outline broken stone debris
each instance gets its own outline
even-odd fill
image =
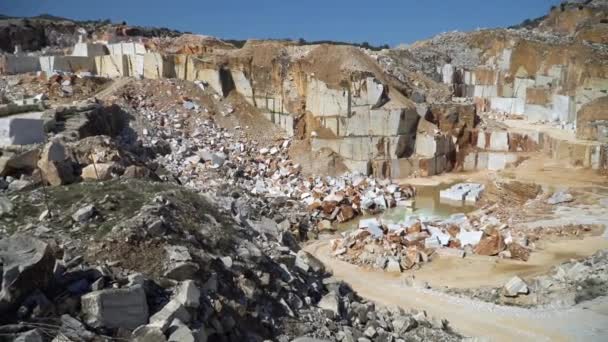
[[[83,296],[81,300],[83,313],[87,324],[93,327],[121,328],[134,329],[148,322],[148,307],[144,290],[141,286],[134,286],[133,288],[117,289],[110,289],[92,292]]]
[[[331,244],[332,254],[336,257],[358,265],[366,265],[392,272],[397,272],[419,267],[426,262],[430,261],[434,256],[463,258],[468,253],[493,256],[499,255],[504,258],[511,258],[526,261],[529,256],[530,250],[512,239],[507,225],[503,224],[497,219],[483,219],[493,224],[482,224],[474,218],[470,218],[463,214],[455,214],[447,219],[428,218],[411,215],[398,222],[375,218],[364,219],[359,222],[358,229],[349,232],[343,233],[343,237],[333,240]]]
[[[561,191],[558,191],[553,194],[548,200],[547,198],[547,203],[551,205],[555,205],[563,203],[571,202],[574,200],[573,196],[569,193]]]
[[[465,203],[469,204],[473,204],[477,202],[480,198],[485,188],[484,184],[468,183],[459,183],[454,185],[447,189],[440,191],[440,199],[457,203],[467,202]]]
[[[510,297],[515,297],[522,294],[528,294],[529,290],[527,284],[520,278],[516,276],[512,278],[505,284],[504,289],[504,295]]]

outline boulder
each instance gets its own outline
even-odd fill
[[[82,207],[75,212],[72,216],[72,219],[76,222],[81,223],[86,221],[93,217],[95,213],[96,209],[93,205],[87,205],[83,207]]]
[[[300,250],[297,254],[295,263],[297,267],[301,269],[307,273],[310,268],[312,271],[317,273],[326,271],[322,262],[312,255],[306,251]]]
[[[52,250],[49,245],[42,241],[31,237],[19,235],[16,235],[0,240],[0,261],[2,274],[2,278],[0,296],[0,317],[6,317],[5,313],[19,305],[22,300],[30,293],[36,289],[43,289],[47,287],[53,276],[53,272],[55,261]]]
[[[165,248],[169,260],[168,261],[164,275],[165,277],[176,280],[181,281],[192,279],[196,273],[200,269],[199,265],[193,262],[191,256],[186,247],[182,246],[169,246]]]
[[[171,263],[167,266],[167,270],[163,275],[168,278],[179,281],[187,280],[193,278],[195,274],[199,271],[200,267],[194,262],[187,261],[185,262],[177,262]]]
[[[76,180],[72,161],[68,159],[68,157],[65,146],[57,140],[47,143],[43,149],[40,159],[37,164],[37,165],[41,172],[43,180],[53,186],[68,184]]]
[[[417,321],[411,317],[409,316],[397,316],[399,317],[394,318],[392,322],[393,326],[393,331],[400,336],[406,335],[405,334],[405,333],[417,327]]]
[[[339,298],[336,293],[332,292],[324,296],[319,302],[317,306],[323,310],[327,314],[332,317],[340,315],[340,311]]]
[[[33,187],[33,183],[27,180],[23,180],[19,179],[11,182],[8,186],[8,190],[11,191],[20,191],[30,189]]]
[[[14,340],[14,342],[43,342],[44,340],[43,336],[42,335],[38,330],[39,329],[35,329],[19,334]]]
[[[457,236],[460,242],[463,247],[467,245],[476,246],[478,245],[481,240],[483,233],[482,231],[467,231],[461,230],[458,234]]]
[[[137,285],[129,288],[113,289],[109,289],[88,293],[81,298],[82,312],[86,323],[90,326],[97,328],[103,327],[112,329],[117,328],[134,329],[148,322],[149,315],[145,292],[141,286]]]
[[[187,326],[183,324],[179,324],[176,329],[172,331],[169,337],[168,341],[171,342],[193,342],[197,341],[191,329]]]
[[[5,156],[0,157],[0,176],[5,176],[13,174],[16,171],[26,171],[30,172],[36,168],[40,153],[40,149],[34,149],[26,151],[17,153],[11,155]]]
[[[200,305],[200,297],[201,293],[199,289],[196,285],[193,280],[186,280],[179,285],[176,291],[175,300],[187,307],[194,308],[198,308]]]
[[[156,327],[160,329],[164,332],[167,330],[174,319],[178,319],[183,322],[186,323],[190,322],[191,317],[185,306],[175,299],[173,299],[166,304],[162,309],[150,317],[150,326]]]
[[[520,277],[514,276],[504,285],[503,290],[503,294],[507,297],[516,297],[521,294],[528,294],[529,290],[527,285]]]
[[[561,191],[554,193],[547,201],[547,203],[551,205],[555,205],[563,203],[572,202],[574,199],[572,195],[568,193]]]
[[[505,249],[504,239],[500,233],[496,230],[492,230],[488,235],[483,238],[475,248],[474,252],[479,255],[492,256],[498,255],[502,251]]]
[[[337,220],[342,223],[350,220],[354,218],[355,214],[354,210],[351,205],[341,205],[340,207],[340,211],[337,217]]]
[[[100,180],[98,181],[108,180],[112,178],[112,172],[115,170],[116,166],[114,163],[94,163],[96,164],[91,164],[87,166],[82,169],[81,177],[85,180]]]
[[[388,272],[395,273],[399,273],[401,272],[401,268],[400,263],[398,259],[394,257],[390,257],[386,266],[386,271]]]
[[[4,215],[10,214],[13,210],[13,205],[11,201],[6,197],[2,195],[0,195],[0,217],[2,217]]]
[[[71,341],[89,341],[93,340],[95,334],[87,330],[83,323],[67,314],[61,315],[61,325],[60,332]]]
[[[508,247],[508,251],[510,252],[512,260],[513,259],[521,260],[524,261],[528,261],[531,251],[527,248],[517,243],[511,243]]]
[[[149,169],[143,166],[133,165],[129,165],[125,170],[123,177],[130,178],[144,179],[149,177],[151,173]]]
[[[144,325],[139,327],[133,331],[131,336],[133,342],[167,342],[166,338],[163,332],[160,328],[150,325]]]

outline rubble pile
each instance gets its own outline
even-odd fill
[[[543,307],[547,308],[570,307],[578,303],[591,300],[608,294],[608,250],[600,251],[589,257],[578,261],[571,261],[554,267],[549,274],[535,277],[526,280],[515,277],[506,282],[502,288],[458,289],[448,289],[447,292],[455,295],[471,297],[485,301],[503,305],[511,305],[525,307]]]
[[[108,86],[112,81],[107,78],[84,74],[84,73],[77,74],[68,72],[58,72],[47,79],[43,77],[38,77],[30,75],[12,75],[0,80],[0,94],[3,94],[7,100],[14,101],[19,101],[44,94],[45,98],[55,103],[69,104],[71,102],[84,100],[94,95]]]
[[[492,216],[479,211],[467,215],[457,213],[446,219],[433,219],[412,215],[399,222],[393,222],[372,218],[359,221],[359,229],[344,233],[342,238],[332,240],[331,247],[334,256],[354,264],[381,269],[391,272],[397,272],[418,268],[436,256],[464,258],[468,254],[474,254],[527,261],[531,252],[526,237],[514,233],[508,226]]]
[[[69,192],[53,186],[48,195],[55,199],[51,211],[20,227],[18,233],[0,240],[0,259],[2,263],[2,287],[0,293],[0,332],[5,336],[36,341],[65,339],[81,341],[124,339],[136,341],[208,341],[223,340],[260,341],[270,338],[279,341],[289,341],[302,336],[338,341],[365,338],[370,341],[403,340],[461,340],[444,321],[431,319],[423,312],[381,308],[362,300],[345,284],[327,277],[323,264],[311,255],[299,249],[288,232],[278,233],[278,226],[270,220],[241,220],[233,212],[229,200],[220,195],[201,195],[169,183],[156,183],[143,180],[113,180],[72,185]],[[32,203],[31,215],[37,217],[44,202],[41,188],[23,192],[15,201],[18,211],[27,210],[22,203]],[[240,208],[254,211],[246,202]],[[229,198],[233,199],[238,190],[232,189]]]
[[[454,203],[462,203],[463,201],[466,203],[476,203],[480,198],[485,188],[484,184],[468,183],[458,183],[447,189],[440,191],[440,199],[443,200],[450,201]]]
[[[366,215],[372,215],[397,206],[402,207],[413,207],[415,192],[415,188],[411,186],[402,186],[395,184],[388,180],[378,180],[358,174],[349,174],[339,177],[318,177],[313,180],[305,180],[303,184],[306,191],[299,196],[312,213],[312,217],[320,220],[319,225],[321,229],[331,229],[331,223],[335,221],[342,223],[346,222],[361,214]]]
[[[212,117],[193,115],[191,110],[179,115],[174,113],[157,111],[145,107],[140,109],[140,114],[145,120],[143,132],[143,145],[160,152],[154,162],[164,167],[172,174],[177,175],[181,184],[200,190],[207,191],[224,182],[235,184],[250,191],[254,195],[272,198],[286,198],[307,206],[312,220],[317,222],[319,230],[331,229],[332,222],[346,222],[362,214],[376,214],[394,206],[412,207],[416,189],[410,186],[400,186],[388,180],[379,180],[358,174],[348,174],[337,177],[304,177],[301,173],[301,165],[293,162],[289,157],[290,139],[285,138],[269,143],[265,143],[250,139],[240,127],[230,130],[220,127]],[[201,107],[197,111],[208,111],[207,108]]]

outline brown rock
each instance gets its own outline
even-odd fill
[[[150,177],[150,173],[149,169],[143,166],[132,165],[128,167],[127,167],[123,175],[123,177],[130,178],[137,178],[141,179]]]
[[[490,256],[494,256],[498,254],[505,249],[505,245],[504,240],[501,234],[496,230],[492,230],[489,234],[485,236],[475,248],[474,251],[476,254]]]
[[[354,208],[353,210],[352,206],[346,205],[342,205],[340,208],[340,212],[337,217],[338,221],[341,222],[345,222],[351,220],[355,215]]]
[[[68,159],[65,147],[60,141],[53,141],[46,144],[41,155],[41,157],[37,164],[41,172],[42,177],[44,181],[53,186],[72,183],[75,179],[74,171],[72,161]]]
[[[333,228],[330,221],[326,220],[323,220],[319,222],[317,226],[320,232],[321,231],[333,230]]]
[[[355,233],[354,238],[357,240],[362,240],[366,238],[372,234],[367,230],[365,229],[360,229]]]
[[[416,222],[415,224],[408,228],[407,229],[407,233],[410,234],[419,233],[422,231],[422,227],[420,222]]]
[[[449,234],[452,238],[456,238],[460,232],[460,227],[459,227],[455,225],[450,225],[447,230]]]
[[[319,200],[317,199],[311,203],[308,207],[309,212],[310,211],[314,211],[320,208],[322,208],[322,202]]]
[[[82,173],[81,175],[83,179],[88,180],[98,180],[102,181],[104,180],[108,180],[112,178],[112,173],[117,166],[113,163],[97,163],[95,164],[91,164],[82,169]]]
[[[392,233],[388,233],[390,234],[387,234],[386,238],[389,242],[394,243],[401,244],[402,242],[402,238],[398,234]]]
[[[448,247],[451,248],[460,248],[462,247],[461,243],[459,239],[451,239],[448,244]]]
[[[329,215],[333,213],[337,206],[335,202],[323,202],[322,204],[322,208],[324,213]]]
[[[420,252],[419,252],[417,248],[408,248],[406,253],[406,257],[412,265],[419,263],[421,260]]]
[[[531,252],[528,248],[524,247],[517,243],[512,243],[508,246],[508,250],[511,254],[511,258],[524,261],[528,261]]]

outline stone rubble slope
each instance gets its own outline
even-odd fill
[[[518,277],[511,279],[501,288],[461,289],[452,289],[444,290],[451,294],[470,297],[488,302],[504,305],[517,306],[531,308],[535,307],[546,308],[569,308],[576,304],[608,295],[608,251],[602,250],[587,258],[577,261],[573,260],[554,267],[547,275],[538,276],[523,280]]]
[[[459,340],[458,336],[452,333],[445,322],[433,320],[420,313],[377,307],[358,298],[347,285],[327,278],[323,265],[313,257],[299,249],[288,231],[281,230],[272,220],[253,221],[247,216],[239,218],[233,214],[231,203],[240,197],[240,191],[234,189],[227,197],[212,194],[200,195],[177,185],[151,183],[145,180],[113,180],[102,184],[88,183],[69,185],[86,196],[78,202],[57,202],[51,216],[36,224],[31,224],[17,234],[0,240],[0,257],[3,261],[2,313],[3,321],[0,331],[16,336],[36,334],[32,330],[59,340],[65,335],[76,340],[107,339],[111,336],[145,341],[152,337],[171,340],[213,341],[218,339],[260,341],[270,338],[287,342],[301,334],[331,340],[367,338],[371,341],[422,339]],[[120,218],[122,222],[101,236],[99,230],[118,208],[137,199],[141,202]],[[240,205],[251,212],[259,211],[254,201]],[[72,219],[70,207],[89,214]],[[132,188],[133,192],[121,198],[122,188]],[[143,251],[140,257],[131,254],[133,249]],[[156,259],[152,264],[141,257]],[[144,193],[148,186],[157,190]]]

